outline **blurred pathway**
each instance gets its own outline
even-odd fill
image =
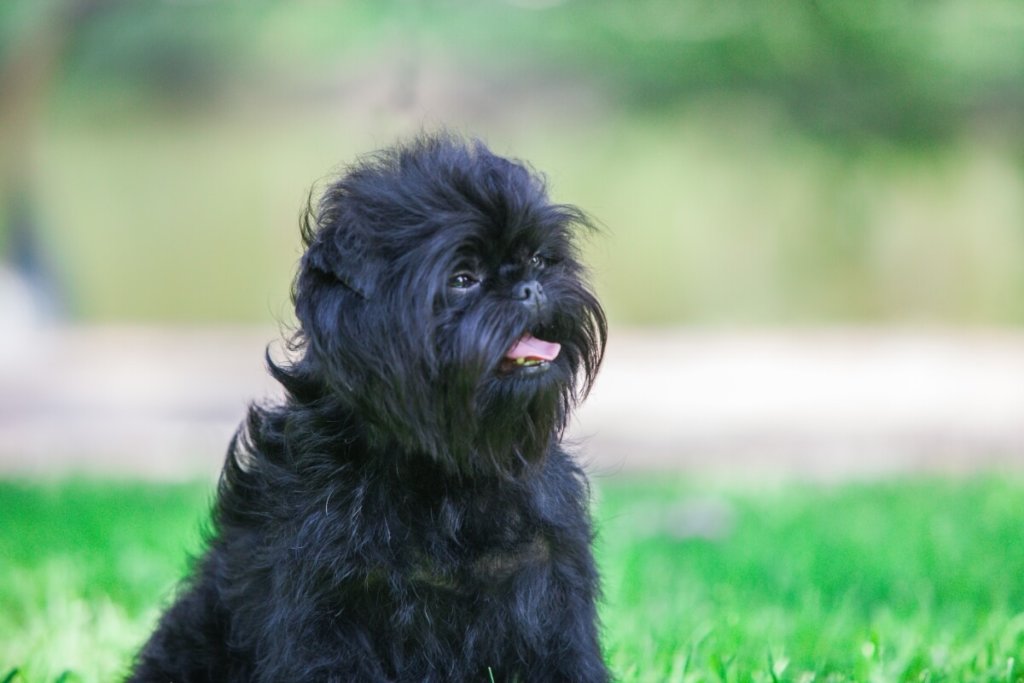
[[[914,471],[958,472],[985,468],[1024,467],[1024,333],[859,330],[740,332],[614,330],[601,378],[573,428],[571,438],[583,442],[589,469],[599,474],[646,470],[676,470],[754,478],[791,476],[824,479],[883,475]],[[71,472],[176,479],[212,475],[219,469],[224,449],[249,400],[272,397],[277,390],[263,369],[263,347],[277,338],[276,330],[95,327],[28,331],[6,334],[0,342],[0,475],[59,475]]]
[[[673,468],[751,478],[790,476],[824,479],[885,475],[920,471],[951,472],[1024,467],[1024,333],[836,329],[740,333],[679,331],[618,333],[610,344],[606,371],[578,423],[578,433],[592,434],[598,468],[647,469]]]

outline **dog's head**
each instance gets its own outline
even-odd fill
[[[575,245],[580,232],[590,225],[577,209],[549,202],[542,180],[522,165],[494,155],[482,145],[443,135],[426,137],[363,159],[328,187],[317,204],[306,212],[303,231],[306,249],[293,291],[304,355],[298,364],[360,417],[376,444],[429,455],[462,473],[511,472],[541,456],[564,427],[570,408],[590,389],[602,357],[606,333],[604,313],[585,281]]]

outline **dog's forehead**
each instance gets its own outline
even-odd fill
[[[528,258],[537,252],[544,251],[560,254],[566,251],[564,231],[538,221],[523,221],[515,223],[487,221],[485,224],[468,231],[464,230],[455,243],[453,254],[460,258],[495,264],[519,261]]]

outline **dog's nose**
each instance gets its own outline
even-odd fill
[[[546,297],[542,286],[537,280],[532,280],[517,283],[513,289],[513,298],[520,301],[529,308],[541,308],[546,302]]]

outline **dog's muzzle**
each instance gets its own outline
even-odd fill
[[[517,283],[513,289],[512,295],[513,299],[519,301],[535,314],[539,314],[547,302],[547,299],[542,286],[539,281],[533,280]]]

